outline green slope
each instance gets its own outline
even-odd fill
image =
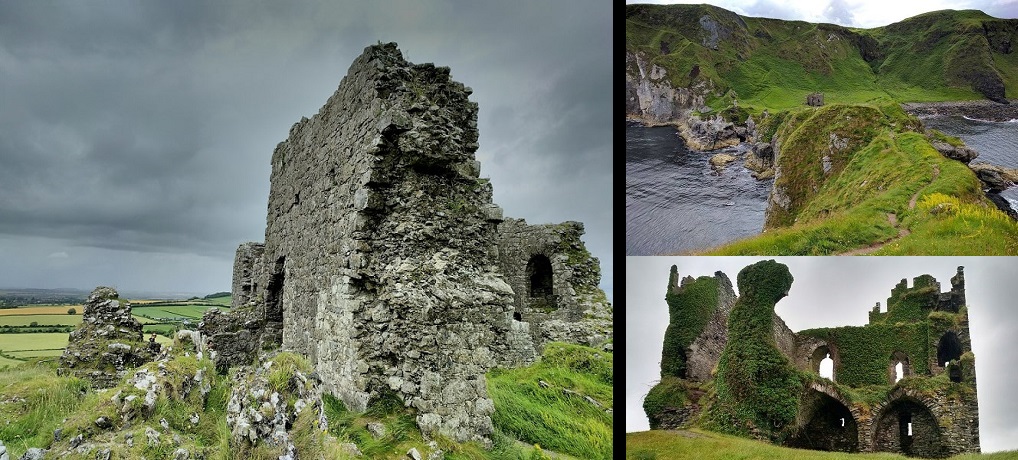
[[[715,89],[709,103],[715,110],[730,105],[733,98],[757,111],[786,109],[802,105],[806,94],[817,90],[825,93],[826,102],[838,103],[870,102],[884,99],[902,102],[989,98],[999,99],[1018,91],[1018,53],[1012,53],[1011,43],[1018,43],[1018,19],[997,19],[975,10],[931,12],[876,29],[852,29],[835,25],[746,17],[710,5],[626,5],[627,52],[639,52],[666,70],[673,87],[691,87],[700,80]]]
[[[874,255],[993,255],[1018,254],[1018,224],[996,209],[983,194],[980,182],[964,164],[944,157],[934,149],[915,118],[908,116],[894,103],[881,105],[830,105],[817,109],[803,109],[788,115],[777,134],[782,140],[782,152],[777,161],[784,173],[776,179],[774,189],[788,198],[786,206],[769,206],[765,233],[711,250],[712,255],[830,255],[869,247]]]
[[[626,433],[626,460],[661,460],[684,459],[719,460],[751,459],[758,460],[904,460],[910,457],[888,453],[854,453],[826,452],[779,447],[768,443],[727,435],[699,430],[653,431]],[[950,457],[956,460],[1001,460],[1018,458],[1018,451],[989,454],[967,454]]]

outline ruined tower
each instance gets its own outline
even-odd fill
[[[942,292],[941,284],[930,274],[899,282],[892,290],[884,312],[878,303],[869,313],[868,325],[810,329],[793,333],[774,315],[773,334],[763,339],[784,357],[767,361],[799,370],[794,420],[785,418],[780,425],[764,418],[731,416],[720,409],[739,406],[740,414],[769,413],[775,405],[754,405],[751,398],[731,397],[723,404],[703,397],[710,382],[731,369],[757,368],[758,362],[723,362],[720,351],[730,348],[730,330],[745,327],[738,318],[730,317],[733,291],[723,272],[714,277],[686,278],[677,286],[678,274],[673,266],[667,296],[672,320],[665,338],[661,383],[648,394],[645,406],[653,428],[670,428],[700,421],[712,429],[767,439],[790,447],[847,452],[896,452],[911,456],[940,458],[980,450],[975,360],[971,345],[963,266],[958,268],[949,290]],[[829,358],[834,372],[828,377],[820,377],[821,362]]]
[[[204,329],[223,366],[250,363],[258,348],[279,347],[306,355],[321,377],[325,391],[339,397],[350,409],[363,412],[369,401],[383,393],[393,393],[418,412],[417,421],[424,435],[439,433],[458,441],[488,441],[494,407],[487,394],[484,373],[496,365],[508,366],[532,363],[545,340],[567,340],[595,345],[611,338],[611,309],[597,285],[600,278],[598,265],[579,240],[583,225],[566,223],[552,230],[537,230],[520,221],[504,237],[498,236],[503,211],[491,201],[492,185],[480,176],[480,164],[473,156],[478,147],[477,105],[467,99],[472,90],[451,79],[449,68],[406,62],[394,43],[370,46],[354,62],[339,87],[315,116],[298,121],[273,153],[265,242],[241,244],[234,263],[234,314],[206,316]],[[541,234],[555,248],[525,249]],[[520,258],[543,256],[533,267]],[[500,251],[499,243],[513,250]],[[526,279],[517,287],[521,272]]]

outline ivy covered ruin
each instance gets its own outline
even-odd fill
[[[653,430],[693,426],[770,441],[790,447],[842,452],[894,452],[912,456],[938,458],[980,450],[975,368],[965,295],[963,266],[950,281],[950,289],[943,291],[940,283],[928,274],[899,282],[892,290],[884,311],[879,303],[870,311],[868,325],[791,331],[774,312],[775,303],[787,294],[793,279],[786,266],[771,260],[750,265],[738,273],[739,298],[726,274],[680,279],[676,266],[672,267],[666,294],[670,315],[663,346],[661,381],[651,390],[643,403]],[[831,360],[833,375],[822,377],[819,370],[824,359]]]

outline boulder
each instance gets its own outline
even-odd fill
[[[712,167],[716,169],[721,169],[730,163],[735,161],[738,158],[729,154],[719,153],[711,157],[709,161]]]

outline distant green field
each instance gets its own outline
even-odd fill
[[[38,350],[61,349],[67,346],[68,340],[68,333],[32,333],[30,334],[0,334],[0,350],[7,352],[26,350]]]
[[[0,368],[4,368],[8,366],[14,366],[22,363],[22,361],[14,360],[0,356]]]
[[[225,306],[230,306],[232,301],[232,296],[226,296],[222,297],[217,297],[206,299],[202,299],[207,302]]]
[[[64,353],[64,349],[56,349],[52,350],[30,350],[22,351],[6,352],[6,354],[10,355],[17,358],[50,357],[55,357],[60,356]]]
[[[135,315],[141,315],[153,318],[192,319],[200,319],[206,310],[210,308],[220,308],[216,307],[190,305],[184,306],[163,306],[143,307],[133,308],[132,311]]]
[[[12,315],[10,316],[0,316],[0,326],[10,325],[11,326],[27,326],[34,322],[41,326],[66,325],[74,326],[82,322],[82,316],[78,315]]]
[[[172,324],[150,324],[144,326],[143,330],[145,334],[150,334],[154,332],[159,333],[164,333],[169,334],[173,332],[176,326]]]

